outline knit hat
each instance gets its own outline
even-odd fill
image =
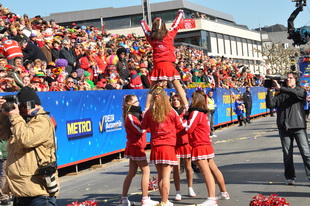
[[[84,74],[84,69],[80,68],[78,68],[77,70],[76,68],[77,76],[78,77],[82,77]]]
[[[57,59],[55,63],[55,66],[58,67],[67,67],[68,63],[69,62],[65,59]]]
[[[34,101],[36,105],[41,105],[41,103],[40,99],[36,93],[35,90],[27,86],[25,87],[24,87],[18,92],[17,96],[19,101],[21,102]]]
[[[92,74],[90,72],[86,71],[84,71],[84,76],[86,77],[88,77]]]

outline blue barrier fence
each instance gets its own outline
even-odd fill
[[[65,167],[112,154],[123,151],[126,145],[126,135],[123,123],[122,114],[122,104],[124,95],[129,94],[134,94],[139,97],[141,106],[145,105],[146,94],[148,90],[103,90],[101,91],[85,91],[63,92],[38,92],[40,99],[45,110],[51,112],[57,123],[57,128],[56,132],[58,148],[57,153],[59,168]],[[214,125],[218,126],[236,121],[237,117],[233,112],[233,100],[231,97],[232,92],[238,93],[235,89],[231,90],[217,88],[214,92],[214,97],[217,107],[214,118]],[[267,112],[265,103],[266,89],[262,87],[252,87],[251,91],[253,102],[252,116],[260,115]],[[195,90],[191,89],[186,91],[189,98]],[[246,90],[240,87],[240,92],[242,93]],[[5,95],[11,93],[2,93],[0,96]],[[168,94],[174,90],[167,90]]]

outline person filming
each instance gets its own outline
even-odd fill
[[[56,196],[58,195],[59,185],[56,162],[56,149],[54,125],[51,119],[48,115],[49,113],[44,111],[39,98],[35,91],[29,87],[24,87],[15,95],[6,95],[0,98],[0,105],[2,112],[0,112],[0,138],[8,140],[7,147],[8,154],[6,167],[7,175],[7,184],[4,190],[13,194],[14,198],[13,206],[26,206],[37,205],[56,206]]]
[[[270,88],[268,89],[266,99],[266,103],[268,108],[276,108],[277,114],[277,120],[276,120],[282,147],[284,164],[284,173],[286,180],[287,185],[293,185],[296,177],[295,172],[293,158],[293,141],[295,140],[297,144],[301,154],[303,161],[307,177],[310,182],[310,152],[307,133],[306,130],[306,121],[304,107],[306,100],[306,90],[300,86],[299,79],[299,74],[291,71],[287,73],[286,86],[281,86],[276,80],[272,80],[274,84],[274,87],[277,93],[274,97]]]

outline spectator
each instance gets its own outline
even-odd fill
[[[77,86],[75,85],[74,80],[72,77],[67,77],[66,81],[66,85],[64,87],[65,91],[75,91],[77,90]]]
[[[246,120],[249,125],[251,123],[250,118],[251,118],[252,102],[252,96],[250,91],[250,87],[248,86],[246,87],[246,91],[243,95],[243,97],[246,113]]]
[[[24,41],[20,42],[20,47],[21,45],[23,56],[24,54],[24,60],[31,60],[33,62],[37,59],[39,59],[43,61],[47,61],[47,60],[44,54],[39,47],[34,45],[34,44],[26,42],[27,41]]]
[[[118,85],[117,80],[111,79],[113,80],[109,80],[109,82],[106,87],[107,90],[117,90],[121,88],[119,84]]]
[[[26,76],[24,76],[22,80],[23,80],[23,85],[26,86],[30,86],[30,78],[27,74]]]
[[[96,90],[106,90],[107,80],[103,78],[104,79],[102,79],[96,83]]]
[[[21,48],[17,41],[13,40],[8,40],[8,38],[4,37],[2,37],[1,42],[2,40],[2,44],[0,46],[0,53],[4,53],[3,54],[6,58],[8,62],[8,64],[13,65],[14,58],[17,57],[22,57],[24,56]]]
[[[129,75],[130,77],[130,72],[128,68],[128,63],[126,59],[125,58],[127,51],[125,48],[119,48],[117,51],[117,55],[119,59],[119,60],[116,65],[116,69],[119,74],[120,80],[121,85],[122,83],[123,88],[128,88],[125,86],[129,83],[128,81]]]
[[[24,68],[22,62],[23,64],[23,58],[21,57],[15,57],[14,59],[13,66],[18,66],[16,67]]]
[[[53,48],[52,44],[52,40],[47,38],[43,40],[45,41],[45,43],[41,49],[46,58],[48,63],[53,61],[52,54],[52,48]]]
[[[212,91],[214,90],[210,90],[208,93],[207,98],[207,105],[209,110],[208,115],[208,117],[210,125],[210,137],[213,138],[218,136],[214,134],[214,114],[216,110],[216,106],[215,101],[213,97],[214,92]]]
[[[234,105],[234,112],[236,113],[238,120],[239,126],[243,126],[243,122],[244,123],[245,127],[247,122],[244,118],[244,111],[245,107],[242,96],[237,96]]]
[[[0,140],[0,205],[10,205],[9,195],[5,193],[4,193],[2,189],[4,188],[6,181],[6,174],[5,170],[6,166],[7,152],[6,150],[7,142],[6,140]]]
[[[75,68],[76,64],[76,60],[73,54],[72,53],[70,46],[70,41],[66,40],[64,41],[63,42],[63,46],[61,50],[60,49],[59,58],[61,58],[66,59],[68,62],[68,64],[66,68],[66,72],[70,74],[70,73],[77,68]]]
[[[59,42],[54,40],[52,43],[52,61],[55,62],[59,57],[60,50],[60,46]]]

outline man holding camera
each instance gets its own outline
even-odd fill
[[[58,178],[56,166],[56,158],[55,154],[56,148],[54,126],[53,122],[41,106],[41,102],[35,91],[29,87],[23,87],[14,98],[5,98],[5,96],[0,98],[0,105],[2,109],[0,113],[0,139],[8,139],[7,148],[8,153],[6,170],[7,172],[7,186],[4,191],[12,192],[14,199],[14,206],[47,205],[52,206],[56,205],[56,197],[58,194]]]
[[[306,90],[300,86],[299,81],[299,74],[295,72],[289,72],[287,75],[286,86],[280,86],[277,80],[273,80],[275,88],[278,93],[273,97],[271,90],[272,89],[268,89],[266,99],[266,103],[268,108],[277,108],[277,126],[279,130],[279,134],[281,142],[282,147],[285,171],[284,173],[287,185],[293,185],[296,177],[295,172],[293,158],[293,143],[294,139],[295,139],[301,154],[303,161],[307,177],[310,182],[310,152],[307,133],[306,130],[306,121],[304,107],[306,100]]]

